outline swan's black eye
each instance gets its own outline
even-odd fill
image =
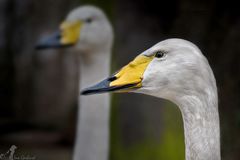
[[[87,23],[91,23],[92,22],[92,18],[88,18],[85,20]]]
[[[165,53],[161,51],[157,51],[159,52],[156,52],[155,57],[158,58],[162,58],[165,54]]]

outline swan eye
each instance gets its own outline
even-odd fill
[[[86,21],[86,23],[91,23],[92,22],[92,18],[88,18],[84,21]]]
[[[165,54],[165,53],[161,51],[157,51],[159,52],[156,52],[155,57],[158,58],[162,58]]]

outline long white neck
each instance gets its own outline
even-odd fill
[[[109,136],[109,121],[110,99],[109,94],[100,94],[102,95],[80,96],[79,99],[78,117],[77,126],[77,132],[73,160],[108,160]],[[110,53],[110,49],[105,50],[99,50],[94,53],[86,54],[81,56],[80,75],[80,89],[85,88],[90,85],[96,83],[96,80],[102,79],[105,77],[109,76],[110,68],[110,61],[111,57]]]
[[[193,95],[179,97],[178,102],[179,107],[182,113],[184,125],[185,143],[185,148],[186,160],[220,160],[220,135],[219,120],[217,96],[216,90],[213,89],[208,91],[207,93],[201,95],[197,94]]]

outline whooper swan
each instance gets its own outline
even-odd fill
[[[146,94],[161,98],[167,99],[177,104],[181,111],[184,123],[185,145],[185,152],[186,160],[220,160],[220,140],[219,125],[218,100],[216,82],[212,71],[207,60],[196,46],[190,42],[180,39],[168,39],[157,44],[142,53],[131,62],[111,77],[104,80],[96,85],[86,89],[82,93],[84,95],[111,91],[120,92],[133,92]]]
[[[69,47],[80,55],[80,83],[79,81],[80,89],[95,82],[96,80],[108,75],[110,71],[111,47],[112,47],[113,35],[112,27],[104,13],[98,8],[91,6],[84,6],[75,9],[69,13],[65,20],[61,25],[59,31],[53,35],[41,41],[40,42],[37,47],[39,49]],[[107,95],[98,95],[89,97],[79,96],[79,106],[77,128],[77,134],[75,144],[73,160],[108,160],[109,136],[109,117],[110,97]]]

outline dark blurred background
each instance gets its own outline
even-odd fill
[[[39,38],[46,34],[50,33],[56,29],[70,10],[80,5],[87,4],[93,4],[103,9],[107,14],[113,25],[115,33],[115,39],[113,52],[112,71],[124,65],[137,55],[154,44],[166,38],[181,38],[189,40],[196,44],[208,59],[216,77],[219,95],[219,105],[221,125],[222,160],[240,160],[240,154],[240,58],[240,16],[239,6],[236,1],[198,0],[178,0],[158,1],[150,0],[146,1],[140,0],[54,0],[0,0],[0,128],[0,154],[9,149],[11,145],[16,145],[19,152],[34,155],[38,159],[71,159],[75,132],[78,91],[78,83],[79,65],[76,55],[66,49],[45,51],[35,51],[34,47]],[[176,106],[170,102],[143,95],[133,94],[112,95],[110,160],[144,160],[149,159],[153,160],[166,159],[171,160],[184,158],[184,143],[181,116]]]

